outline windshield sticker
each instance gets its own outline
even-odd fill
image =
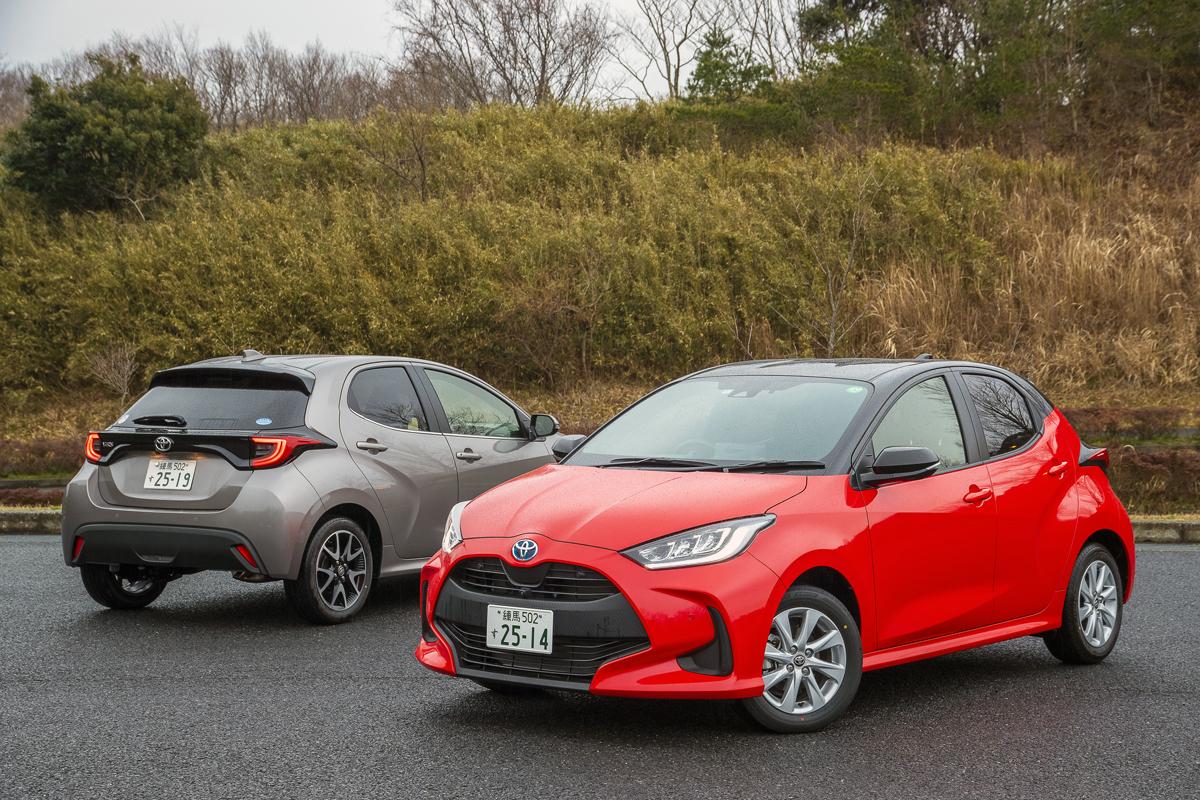
[[[270,425],[273,420],[267,417],[261,417],[256,420],[256,424],[262,426]]]

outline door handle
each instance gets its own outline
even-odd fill
[[[975,504],[980,504],[987,500],[993,496],[993,492],[991,488],[980,489],[978,486],[972,485],[967,493],[963,497],[964,502]]]
[[[356,447],[360,449],[374,454],[385,451],[389,448],[379,443],[374,438],[370,438],[364,441],[360,441],[356,443]]]
[[[1047,473],[1049,476],[1056,477],[1063,475],[1066,471],[1070,463],[1066,461],[1061,461],[1048,468]]]
[[[468,462],[474,462],[479,460],[483,457],[469,449],[455,453],[457,459]]]

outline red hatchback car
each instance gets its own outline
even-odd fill
[[[443,546],[422,571],[420,662],[436,671],[466,677],[494,690],[575,689],[616,696],[735,699],[762,726],[781,732],[818,730],[841,714],[854,698],[862,672],[1027,635],[1040,635],[1053,655],[1069,663],[1097,663],[1116,643],[1135,572],[1131,524],[1106,477],[1107,452],[1084,446],[1063,415],[1029,382],[995,366],[920,358],[912,360],[784,360],[731,364],[693,374],[655,390],[588,437],[563,437],[556,449],[563,458],[454,508],[447,522]]]

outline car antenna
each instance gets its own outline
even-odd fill
[[[246,349],[242,351],[242,362],[257,361],[264,359],[265,355],[254,349]]]
[[[930,353],[926,352],[927,353],[922,353],[916,356],[914,360],[920,361],[924,361],[933,360],[934,356]]]

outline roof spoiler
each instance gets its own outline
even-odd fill
[[[231,378],[268,375],[277,377],[282,385],[301,390],[307,395],[311,395],[315,382],[315,376],[308,371],[285,365],[267,365],[252,359],[249,363],[243,362],[226,363],[217,365],[205,364],[180,366],[157,371],[150,381],[150,389],[159,386],[186,385],[188,378],[202,375],[221,376]]]

